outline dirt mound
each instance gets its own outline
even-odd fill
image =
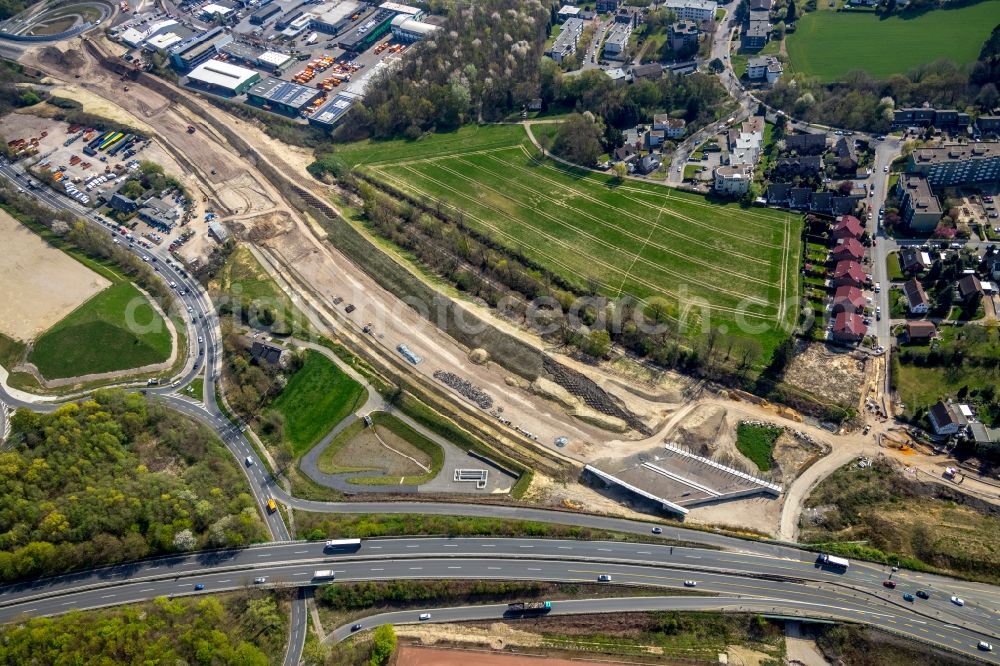
[[[551,380],[573,395],[581,399],[587,406],[596,411],[623,421],[630,427],[646,436],[653,435],[652,431],[632,412],[623,406],[620,400],[603,389],[586,376],[546,356],[544,360],[544,368]]]
[[[726,423],[727,410],[720,406],[706,406],[699,407],[679,423],[671,435],[671,440],[693,453],[705,457],[714,457],[718,448],[718,442]]]
[[[859,404],[865,376],[865,360],[860,354],[819,343],[799,341],[792,360],[786,370],[783,378],[785,382],[829,402],[845,407],[855,407]]]
[[[43,63],[55,66],[67,73],[73,73],[79,70],[84,66],[85,62],[84,58],[80,52],[76,50],[61,51],[57,46],[47,46],[40,50],[38,57],[39,61]]]

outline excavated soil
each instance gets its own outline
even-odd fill
[[[844,407],[856,407],[860,400],[865,374],[865,358],[859,353],[841,349],[821,343],[809,342],[799,340],[793,358],[785,372],[784,381],[789,384],[828,401]]]

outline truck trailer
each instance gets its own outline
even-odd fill
[[[819,556],[817,560],[821,566],[825,566],[833,568],[837,568],[845,570],[849,567],[849,560],[836,556],[823,553]]]
[[[516,602],[508,604],[506,614],[511,615],[521,615],[542,614],[550,612],[552,607],[551,601],[535,601],[531,602]]]

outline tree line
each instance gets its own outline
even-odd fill
[[[139,394],[110,390],[95,392],[91,399],[63,406],[48,415],[20,409],[10,418],[9,448],[0,454],[0,576],[5,581],[37,577],[100,565],[130,561],[154,555],[212,547],[242,546],[267,537],[252,496],[244,490],[245,480],[226,449],[209,429]]]

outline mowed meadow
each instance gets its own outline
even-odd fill
[[[841,80],[851,70],[862,70],[872,77],[878,79],[906,73],[915,68],[943,59],[962,65],[976,61],[985,40],[1000,20],[1000,0],[987,1],[952,9],[938,9],[911,17],[895,15],[883,19],[873,12],[846,12],[816,11],[805,14],[798,19],[796,31],[787,35],[787,49],[792,70],[796,73],[816,77],[823,82]]]
[[[778,211],[714,202],[705,197],[634,179],[621,180],[604,174],[570,167],[539,155],[520,125],[463,128],[455,133],[429,136],[417,141],[365,142],[339,147],[336,154],[345,165],[418,201],[433,205],[475,230],[584,291],[592,289],[612,299],[629,295],[644,302],[665,299],[674,317],[703,327],[709,323],[731,333],[760,339],[766,356],[787,333],[779,329],[779,321],[796,322],[802,217]]]

